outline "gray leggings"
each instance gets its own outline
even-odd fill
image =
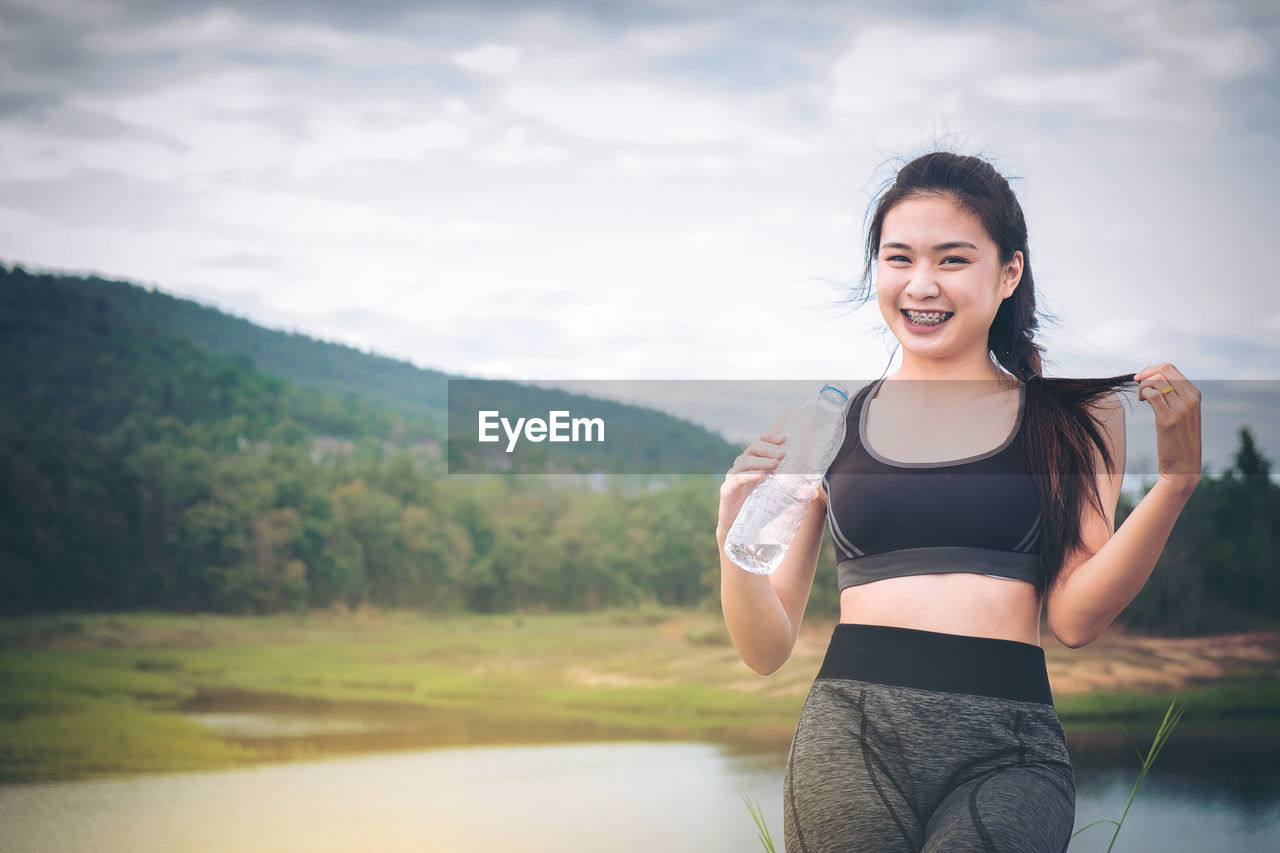
[[[1063,853],[1074,825],[1076,789],[1064,734],[1052,702],[1042,648],[1027,643],[870,625],[837,625],[824,664],[808,695],[789,754],[783,792],[785,845],[790,853],[826,851],[1007,851],[1019,853]]]

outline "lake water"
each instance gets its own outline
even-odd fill
[[[507,851],[762,851],[741,791],[761,805],[779,850],[782,845],[782,775],[785,752],[743,754],[710,744],[635,741],[535,745],[475,746],[357,755],[244,769],[0,786],[0,851],[234,851]],[[1280,850],[1280,781],[1276,732],[1264,729],[1241,734],[1176,732],[1140,790],[1115,847],[1117,851]],[[1119,817],[1137,774],[1138,758],[1123,735],[1068,732],[1078,780],[1077,828],[1097,819]],[[357,721],[227,712],[205,714],[205,722],[238,737],[348,737]],[[1093,827],[1072,842],[1071,851],[1105,851],[1113,828]]]
[[[523,747],[464,748],[353,757],[240,770],[0,787],[0,849],[7,851],[256,851],[306,850],[311,851],[633,851],[644,850],[741,851],[759,847],[751,817],[735,788],[741,786],[767,809],[781,815],[776,769],[751,759],[729,757],[716,746],[674,743],[612,743]],[[781,835],[776,815],[771,828]]]

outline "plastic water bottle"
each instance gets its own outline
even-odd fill
[[[777,467],[758,483],[744,503],[726,537],[725,554],[738,566],[758,574],[771,574],[781,562],[823,477],[843,444],[845,433],[844,406],[848,399],[847,389],[837,383],[826,383],[815,399],[799,407],[787,420],[782,431],[787,440],[783,446],[786,454]]]

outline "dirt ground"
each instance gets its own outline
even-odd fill
[[[1280,676],[1280,632],[1250,632],[1206,637],[1166,638],[1144,636],[1113,625],[1094,643],[1079,649],[1066,648],[1051,635],[1041,636],[1054,695],[1113,689],[1174,689],[1247,673]]]

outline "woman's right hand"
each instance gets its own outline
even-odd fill
[[[720,490],[720,502],[717,529],[717,539],[723,541],[747,498],[756,485],[778,466],[785,453],[782,446],[785,442],[785,434],[776,430],[766,430],[736,458],[733,466],[729,469]]]

